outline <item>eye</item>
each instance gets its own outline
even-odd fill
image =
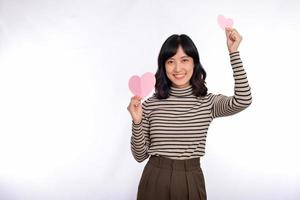
[[[189,60],[188,59],[184,59],[183,62],[188,62]]]
[[[166,62],[169,64],[172,64],[173,62],[174,61],[170,60]]]

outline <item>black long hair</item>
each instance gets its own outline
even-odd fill
[[[179,44],[183,48],[184,52],[189,56],[193,58],[194,66],[193,74],[190,80],[190,84],[192,85],[193,90],[193,94],[198,97],[201,96],[205,96],[207,93],[207,89],[205,80],[206,76],[206,73],[200,62],[198,51],[195,45],[189,36],[184,34],[178,35],[179,34],[174,34],[169,37],[165,41],[162,46],[158,58],[158,68],[155,75],[156,80],[155,87],[155,96],[159,99],[164,99],[169,97],[170,88],[172,84],[166,74],[165,63],[168,59],[176,54]]]

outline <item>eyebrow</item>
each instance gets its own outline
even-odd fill
[[[191,56],[183,56],[180,58],[189,58]],[[172,57],[170,58],[168,59],[175,59]]]

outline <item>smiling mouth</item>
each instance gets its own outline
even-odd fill
[[[181,79],[185,77],[186,74],[174,74],[173,76],[177,79]]]

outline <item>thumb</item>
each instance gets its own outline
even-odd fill
[[[231,30],[229,27],[225,27],[225,33],[227,38],[229,39],[230,34]]]

